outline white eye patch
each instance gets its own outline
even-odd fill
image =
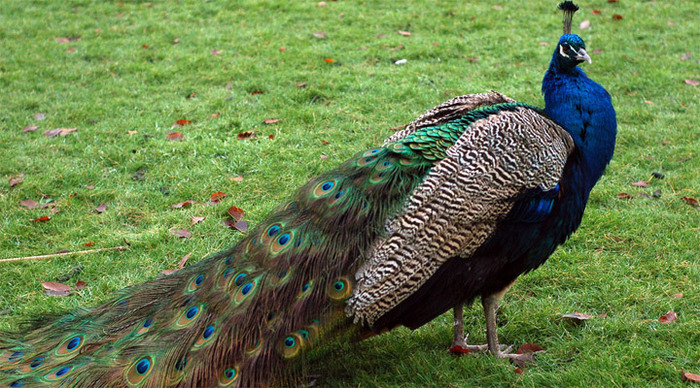
[[[560,45],[559,47],[559,51],[560,55],[564,56],[562,57],[570,58],[570,56],[565,53],[563,47],[563,45]]]

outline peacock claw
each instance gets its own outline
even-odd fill
[[[467,344],[469,333],[463,338],[465,339],[454,340],[451,346],[448,351],[453,354],[459,355],[469,353],[479,353],[487,351],[489,349],[487,344],[477,345],[471,345]],[[499,345],[499,353],[503,354],[507,353],[511,351],[513,347],[512,345]]]

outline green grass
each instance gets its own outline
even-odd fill
[[[112,247],[130,241],[130,249],[36,261],[0,263],[0,329],[17,329],[18,323],[38,314],[61,312],[106,300],[116,289],[150,279],[192,251],[192,263],[234,243],[241,235],[219,225],[231,204],[245,209],[247,221],[255,225],[282,199],[313,176],[337,165],[358,150],[380,143],[398,126],[454,95],[494,89],[527,103],[543,106],[539,85],[562,27],[553,1],[502,2],[499,7],[479,3],[344,1],[318,6],[316,1],[157,2],[1,1],[0,25],[0,161],[0,255],[4,258],[46,254],[60,250]],[[700,198],[698,89],[683,80],[700,79],[698,50],[700,2],[612,2],[584,1],[573,30],[585,39],[594,62],[583,69],[611,93],[618,115],[619,132],[615,158],[593,193],[582,227],[542,268],[520,278],[502,302],[500,336],[504,344],[536,343],[548,350],[521,375],[507,362],[489,357],[451,357],[445,351],[451,337],[451,315],[444,315],[414,332],[402,328],[356,345],[322,351],[312,356],[311,374],[323,373],[322,386],[681,386],[680,369],[700,374],[699,211],[680,200],[682,196]],[[70,298],[44,296],[40,282],[57,279],[79,265],[85,268],[69,281],[84,280],[89,286]],[[476,304],[464,313],[472,343],[485,341],[483,316]],[[23,209],[20,200],[57,201],[60,211],[45,223],[29,221],[51,212]],[[608,314],[574,327],[558,318],[574,310],[593,315]],[[169,142],[165,137],[178,118],[193,121],[181,129],[185,141]],[[661,189],[661,198],[616,199],[617,193],[650,193]],[[42,131],[55,128],[79,128],[66,137],[45,138]],[[629,184],[649,178],[653,170],[665,173],[665,179],[653,179],[647,189]],[[210,194],[220,190],[229,194],[219,206],[206,206]],[[671,309],[678,313],[678,323],[663,326],[657,319]],[[194,237],[180,240],[168,232],[178,228],[190,228]],[[240,142],[236,133],[254,129],[258,138]],[[198,201],[193,207],[171,211],[170,205],[187,200]],[[22,183],[11,188],[7,181],[16,174],[25,174]],[[205,222],[189,227],[191,216],[207,216]],[[79,36],[79,40],[60,45],[55,38]],[[144,180],[132,180],[133,173],[146,167]],[[590,19],[591,29],[578,30],[578,22]],[[102,202],[108,207],[102,215],[93,210]],[[283,119],[278,124],[262,124],[265,118]],[[29,124],[40,127],[34,132],[21,132]],[[46,120],[34,120],[36,113],[46,113]],[[392,62],[406,58],[407,64],[399,67]],[[327,39],[312,36],[325,31]],[[229,178],[243,175],[240,183]]]

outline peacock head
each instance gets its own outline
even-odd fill
[[[564,34],[559,41],[553,55],[553,61],[555,61],[559,69],[566,70],[572,69],[581,63],[586,61],[590,63],[592,62],[590,57],[585,50],[585,44],[582,38],[574,34]]]

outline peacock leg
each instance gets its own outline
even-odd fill
[[[463,303],[460,303],[454,307],[453,340],[452,344],[449,349],[449,352],[455,354],[461,354],[477,352],[482,352],[488,350],[488,344],[476,345],[471,345],[467,344],[469,334],[464,335],[463,314]],[[506,346],[500,345],[503,349]]]
[[[501,358],[508,358],[516,361],[525,362],[529,362],[534,360],[534,353],[519,354],[515,353],[509,353],[512,347],[502,350],[503,345],[499,345],[498,340],[496,318],[496,311],[498,307],[498,303],[509,287],[506,287],[503,291],[482,298],[482,303],[484,310],[486,321],[488,350],[495,356]]]

